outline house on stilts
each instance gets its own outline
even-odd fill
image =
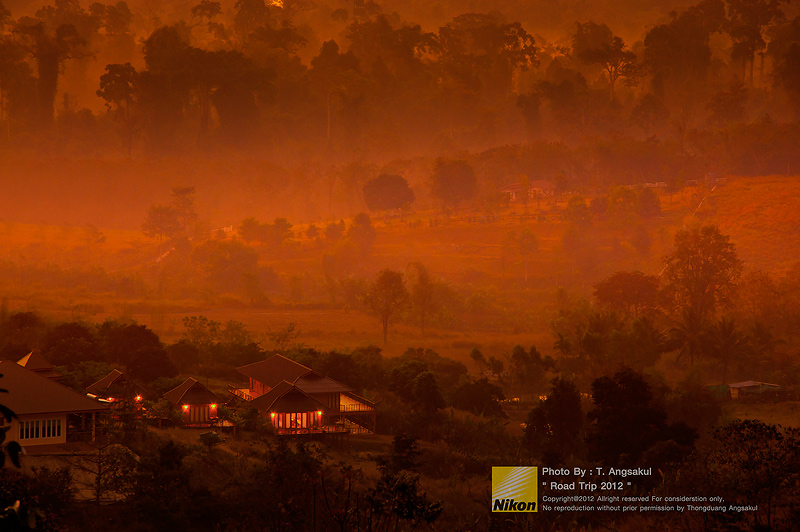
[[[375,412],[374,403],[356,394],[352,388],[281,355],[275,355],[268,359],[241,367],[236,370],[249,379],[249,388],[237,388],[231,385],[228,390],[260,411],[264,417],[276,430],[279,435],[327,433],[372,434],[375,430]]]

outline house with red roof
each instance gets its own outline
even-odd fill
[[[217,422],[218,414],[218,406],[222,401],[219,397],[208,389],[195,379],[190,377],[185,380],[182,384],[164,394],[163,397],[183,414],[184,425],[197,427],[210,426]]]
[[[108,405],[78,393],[46,376],[46,372],[31,370],[11,361],[0,361],[0,388],[6,389],[8,393],[0,393],[0,402],[12,410],[18,418],[12,420],[10,428],[6,435],[7,441],[15,440],[24,447],[54,444],[62,444],[74,441],[93,440],[95,435],[95,424],[97,416],[108,411]],[[5,426],[8,422],[0,416],[0,427]]]
[[[352,388],[281,355],[274,355],[268,359],[238,368],[238,372],[249,378],[250,384],[248,389],[229,388],[232,393],[247,401],[261,412],[281,434],[300,432],[326,432],[373,433],[375,429],[375,410],[372,402],[356,394]]]

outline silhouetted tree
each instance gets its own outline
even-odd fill
[[[723,316],[718,322],[711,327],[706,338],[709,344],[708,349],[710,355],[719,361],[722,367],[722,383],[727,383],[728,373],[731,366],[745,362],[748,356],[754,354],[749,337],[738,329],[734,320]]]
[[[580,394],[574,383],[564,378],[557,378],[552,381],[551,390],[545,399],[538,402],[528,414],[524,435],[526,445],[550,463],[562,464],[571,455],[578,451],[579,438],[584,422]]]
[[[131,153],[133,136],[133,119],[131,108],[134,103],[137,90],[137,73],[134,67],[129,63],[123,64],[110,64],[105,67],[106,73],[100,77],[100,88],[95,94],[104,99],[109,110],[113,110],[115,119],[121,122],[123,127],[123,134],[129,157]]]
[[[436,309],[436,305],[434,285],[426,268],[421,263],[415,262],[408,265],[414,269],[414,276],[410,294],[410,299],[412,311],[419,317],[421,333],[424,337],[425,330],[426,318]]]
[[[364,302],[370,310],[380,318],[383,328],[384,345],[387,343],[389,325],[392,319],[396,317],[400,310],[406,306],[409,296],[402,273],[387,269],[379,272],[374,283],[370,287],[364,298]]]
[[[142,232],[147,236],[151,238],[158,238],[160,246],[164,237],[171,239],[178,235],[181,229],[181,226],[178,212],[171,206],[158,205],[150,208],[145,221],[142,226]]]
[[[35,61],[37,66],[37,121],[39,125],[49,125],[53,123],[58,80],[61,66],[65,61],[76,58],[86,57],[89,53],[86,47],[90,34],[96,32],[97,27],[91,16],[76,3],[62,4],[62,11],[49,6],[37,11],[36,18],[24,17],[18,20],[12,31],[17,41]],[[85,34],[81,34],[75,24],[80,25]]]
[[[605,24],[597,24],[591,21],[583,24],[578,23],[576,32],[573,36],[573,51],[580,60],[588,64],[596,64],[603,68],[608,76],[610,96],[611,101],[616,100],[615,86],[618,79],[624,77],[631,81],[636,79],[640,75],[636,56],[633,52],[626,50],[626,46],[621,38],[614,35]]]
[[[100,346],[94,331],[86,325],[76,322],[62,323],[57,325],[47,333],[42,351],[43,356],[52,363],[56,365],[70,364],[85,361],[102,360]]]
[[[586,438],[590,459],[601,460],[608,465],[632,465],[638,463],[642,456],[658,442],[672,440],[678,445],[686,447],[692,444],[696,436],[693,431],[682,425],[668,425],[666,412],[655,400],[652,389],[641,374],[625,367],[612,377],[601,377],[592,382],[592,400],[595,406],[588,414],[588,418],[591,423]]]
[[[733,41],[733,45],[731,49],[731,58],[735,61],[741,61],[742,67],[742,83],[746,80],[745,70],[748,62],[750,66],[749,83],[753,85],[753,75],[755,55],[766,49],[766,43],[763,37],[763,28],[775,21],[784,20],[784,14],[780,8],[781,0],[727,0],[728,11],[727,32]]]
[[[376,236],[376,231],[369,216],[365,213],[360,213],[354,217],[354,219],[347,231],[347,237],[358,246],[362,256],[367,256],[372,250]]]
[[[450,402],[453,407],[469,411],[475,414],[490,417],[506,417],[506,416],[499,401],[505,400],[505,396],[501,387],[491,383],[485,377],[474,381],[466,381],[453,390],[450,396]]]
[[[477,189],[477,183],[473,168],[469,163],[463,160],[450,160],[439,158],[435,164],[431,184],[433,194],[446,205],[456,207],[462,202],[470,200],[475,196]]]
[[[659,281],[656,276],[648,275],[638,272],[617,272],[604,280],[594,285],[594,297],[600,305],[609,308],[634,315],[638,315],[654,309],[658,306],[659,288]]]
[[[413,202],[415,198],[414,192],[409,186],[407,181],[401,176],[394,174],[380,174],[379,176],[367,182],[363,187],[364,199],[367,206],[371,211],[398,209],[403,207]]]
[[[703,323],[712,317],[718,304],[726,301],[739,277],[742,267],[734,246],[728,236],[722,234],[715,225],[697,226],[677,231],[675,238],[675,249],[666,259],[665,275],[668,281],[668,288],[676,305],[692,313]]]
[[[442,395],[436,375],[431,371],[425,371],[421,373],[412,381],[411,386],[412,403],[415,410],[426,419],[431,419],[438,411],[446,406],[445,400]]]

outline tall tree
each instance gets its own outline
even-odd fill
[[[508,94],[512,89],[512,82],[515,72],[538,65],[536,41],[518,22],[504,23],[493,15],[469,13],[457,16],[449,23],[439,29],[438,45],[441,56],[440,62],[445,73],[477,91],[488,91],[492,94]]]
[[[59,75],[62,63],[71,59],[88,56],[89,52],[86,48],[87,41],[72,24],[61,24],[55,27],[49,27],[44,21],[23,17],[16,25],[12,32],[18,42],[36,62],[37,68],[37,121],[39,125],[46,126],[53,122],[55,109],[55,102]]]
[[[712,61],[712,53],[709,43],[711,35],[720,31],[725,23],[725,8],[722,0],[702,0],[701,2],[680,13],[673,13],[673,20],[666,24],[660,24],[650,29],[645,37],[645,63],[653,76],[653,89],[657,97],[663,97],[668,85],[672,89],[692,87],[699,83],[704,83]]]
[[[110,64],[106,66],[105,72],[100,79],[100,88],[95,94],[104,99],[108,108],[114,112],[115,119],[121,122],[123,127],[123,134],[129,157],[131,153],[133,137],[133,117],[131,109],[135,101],[137,90],[137,73],[134,67],[129,63],[123,64]]]
[[[387,344],[389,324],[405,306],[408,302],[409,296],[402,273],[386,269],[379,272],[375,280],[364,297],[364,302],[371,311],[378,316],[382,323],[384,343]]]
[[[425,266],[418,262],[415,262],[408,265],[414,270],[414,280],[411,289],[410,298],[412,310],[419,318],[421,333],[424,337],[425,331],[426,320],[435,309],[436,307],[434,284]]]
[[[729,369],[732,365],[744,362],[747,357],[753,353],[749,338],[738,329],[734,320],[723,316],[710,330],[707,338],[710,344],[710,354],[719,361],[722,367],[722,383],[727,383]]]
[[[789,96],[794,106],[796,116],[800,116],[800,15],[788,23],[780,25],[775,29],[773,37],[768,46],[767,50],[773,61],[773,82],[775,86],[783,89]]]
[[[678,350],[678,359],[688,355],[691,365],[693,365],[695,358],[702,356],[707,352],[707,347],[708,323],[691,308],[683,308],[681,311],[681,318],[670,331],[670,335],[672,343]]]
[[[740,61],[742,65],[742,83],[746,80],[745,70],[749,64],[749,83],[752,87],[754,80],[754,66],[756,54],[763,52],[766,48],[766,43],[763,36],[764,27],[776,21],[784,20],[784,14],[780,8],[781,0],[726,0],[728,11],[727,32],[733,41],[733,45],[731,49],[731,58],[736,61]]]
[[[626,46],[621,38],[613,34],[606,24],[599,25],[591,21],[582,24],[578,22],[576,32],[573,36],[573,52],[583,63],[600,65],[606,73],[609,81],[610,99],[616,101],[615,84],[621,76],[633,81],[639,74],[636,54],[626,49]]]
[[[734,246],[727,235],[723,235],[715,225],[697,226],[677,231],[675,238],[675,249],[666,259],[665,273],[668,281],[668,290],[678,308],[683,308],[691,312],[702,322],[707,322],[710,317],[714,315],[717,306],[727,300],[738,279],[742,269],[742,262],[738,257]]]
[[[179,216],[176,210],[171,206],[158,205],[150,208],[145,221],[142,226],[142,232],[150,238],[158,238],[160,247],[165,236],[169,239],[173,238],[179,234],[181,227]]]

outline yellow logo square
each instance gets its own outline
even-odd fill
[[[492,467],[492,512],[538,512],[538,498],[538,468],[530,466],[504,466],[500,467]]]

